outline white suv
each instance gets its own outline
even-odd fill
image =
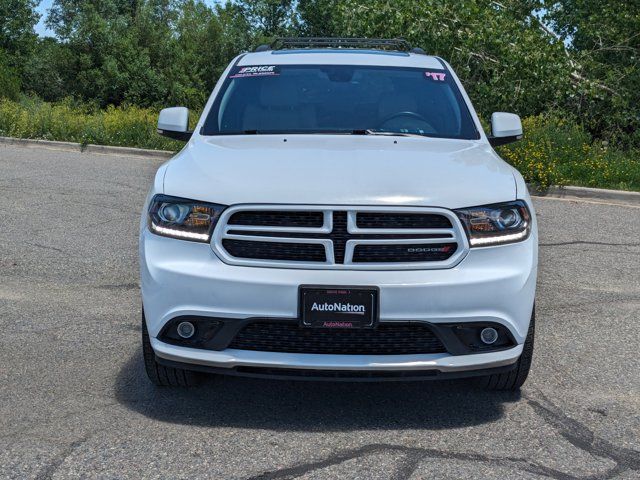
[[[522,128],[518,116],[499,112],[492,115],[492,136],[487,137],[464,89],[446,61],[409,47],[403,41],[346,39],[281,39],[277,44],[235,57],[217,83],[193,132],[188,130],[188,109],[179,107],[162,110],[158,123],[159,134],[187,141],[183,150],[159,169],[145,205],[140,234],[143,351],[148,376],[157,385],[191,385],[201,372],[284,378],[368,380],[434,379],[479,376],[490,389],[517,389],[525,382],[532,359],[537,265],[537,228],[532,204],[523,177],[496,154],[491,147],[521,138]]]

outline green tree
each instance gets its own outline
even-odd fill
[[[571,58],[573,79],[576,86],[575,94],[566,108],[576,112],[594,134],[601,137],[612,137],[626,143],[640,144],[640,118],[637,107],[640,102],[640,2],[636,0],[611,0],[604,2],[593,0],[548,0],[544,2],[546,8],[544,18],[552,27],[557,36],[567,45],[567,55]]]
[[[293,0],[243,0],[236,3],[241,9],[258,36],[268,37],[281,36],[290,33],[294,15],[293,4]]]
[[[28,0],[0,0],[0,96],[7,98],[18,98],[21,88],[23,73],[23,65],[34,52],[37,39],[34,28],[40,17],[34,9],[40,1]]]
[[[216,7],[216,14],[218,18],[220,30],[220,42],[219,59],[216,67],[214,70],[214,78],[218,78],[231,59],[240,53],[251,49],[259,44],[260,39],[256,39],[256,33],[254,28],[241,5],[228,1],[224,5]]]
[[[35,9],[39,2],[34,0],[2,0],[0,3],[0,48],[4,50],[9,56],[23,55],[31,51],[36,41],[37,36],[33,30],[39,19],[39,15],[36,13]]]
[[[128,103],[145,106],[170,104],[180,104],[195,108],[201,108],[220,73],[232,57],[253,43],[252,26],[247,17],[245,6],[230,2],[212,9],[200,0],[142,0],[134,1],[112,0],[55,0],[47,23],[55,31],[68,55],[64,73],[59,73],[60,79],[69,74],[72,94],[88,101],[97,101],[100,105]],[[37,65],[41,67],[45,63],[42,58]]]
[[[20,91],[20,79],[15,69],[9,65],[9,56],[0,48],[0,98],[7,98],[15,101],[19,97]]]
[[[135,11],[135,2],[121,0],[56,0],[53,4],[47,23],[71,52],[70,63],[66,66],[73,80],[74,93],[87,100],[96,99],[103,105],[111,103],[118,104],[125,100],[129,91],[140,91],[142,83],[148,83],[149,77],[153,76],[149,69],[145,69],[150,63],[147,54],[143,48],[138,48],[135,41],[135,32],[131,29]]]
[[[295,26],[298,34],[306,36],[320,37],[340,36],[339,25],[340,21],[337,17],[338,10],[336,6],[338,2],[334,0],[299,0],[297,4],[297,12]]]
[[[74,92],[72,88],[75,83],[75,73],[70,70],[69,66],[75,62],[70,50],[56,39],[51,37],[39,38],[31,55],[25,58],[22,68],[22,87],[24,92],[30,95],[35,95],[47,101],[58,101]]]

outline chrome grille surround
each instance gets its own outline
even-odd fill
[[[297,269],[375,270],[416,270],[453,268],[468,254],[469,244],[465,231],[457,216],[450,210],[438,207],[355,206],[327,205],[284,205],[262,204],[242,204],[229,207],[222,214],[212,235],[211,246],[218,257],[224,262],[230,265]],[[438,244],[444,242],[457,244],[457,250],[448,259],[441,261],[407,262],[377,262],[373,263],[353,262],[353,256],[356,245]],[[224,247],[222,242],[226,239],[246,241],[273,242],[300,244],[320,244],[325,248],[326,261],[322,262],[258,259],[234,257]],[[229,219],[236,213],[247,211],[322,211],[324,221],[322,227],[292,227],[228,224]],[[451,224],[451,228],[358,228],[356,221],[357,212],[436,214],[446,217]],[[336,262],[333,241],[328,238],[306,238],[303,234],[316,235],[330,235],[333,229],[333,212],[347,212],[347,232],[359,237],[347,240],[343,264]],[[417,235],[409,238],[362,238],[368,235]],[[420,235],[434,235],[434,238],[419,238]],[[295,234],[291,237],[286,237],[287,233]]]

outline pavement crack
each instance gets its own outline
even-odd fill
[[[615,445],[606,440],[599,438],[585,425],[569,417],[547,398],[539,392],[540,400],[526,397],[527,402],[542,419],[553,428],[567,441],[575,447],[595,457],[605,458],[614,462],[615,466],[601,475],[586,478],[594,478],[610,479],[627,471],[640,471],[640,452]]]
[[[418,468],[420,464],[424,457],[418,452],[410,452],[405,455],[404,460],[400,462],[400,464],[396,472],[391,478],[394,480],[401,480],[410,478],[413,474]]]
[[[298,465],[274,471],[264,472],[246,480],[267,480],[294,479],[314,471],[340,464],[353,459],[362,458],[372,454],[395,452],[405,453],[405,458],[392,478],[396,480],[408,480],[418,467],[420,463],[426,459],[445,459],[487,463],[495,466],[510,467],[519,466],[522,470],[559,480],[575,480],[575,477],[566,474],[558,470],[531,462],[524,458],[510,457],[495,457],[481,454],[457,452],[448,452],[435,449],[412,447],[390,444],[370,444],[359,448],[340,451],[322,460]]]
[[[46,480],[51,479],[63,463],[81,446],[89,440],[90,436],[86,436],[71,443],[57,455],[53,459],[50,463],[43,468],[36,476],[36,480]]]
[[[424,459],[444,459],[484,463],[490,465],[508,468],[518,468],[522,471],[557,480],[591,480],[602,479],[607,480],[629,471],[640,471],[640,452],[616,446],[609,442],[596,436],[592,431],[583,424],[567,416],[556,406],[540,393],[541,400],[524,396],[528,404],[541,419],[573,446],[595,458],[610,459],[615,464],[611,469],[593,475],[579,476],[569,474],[525,458],[515,457],[497,457],[469,452],[449,452],[440,450],[389,444],[370,444],[357,448],[338,451],[324,459],[266,472],[251,477],[246,480],[274,480],[298,478],[309,473],[373,454],[396,452],[405,454],[392,478],[396,480],[405,480],[410,478]]]

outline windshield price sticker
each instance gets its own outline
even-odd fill
[[[279,68],[275,65],[260,65],[258,66],[250,66],[238,67],[236,70],[229,78],[242,78],[264,76],[275,76],[279,75]]]
[[[437,81],[445,81],[446,77],[446,73],[438,72],[433,72],[425,71],[425,77],[432,80]]]

